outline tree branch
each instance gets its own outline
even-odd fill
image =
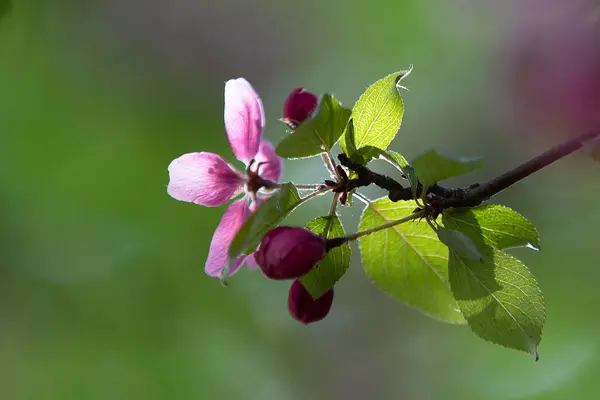
[[[428,202],[438,213],[448,208],[469,207],[475,207],[507,188],[549,165],[581,148],[588,142],[600,136],[600,130],[595,130],[575,137],[553,147],[536,157],[492,179],[480,184],[474,184],[464,188],[445,188],[436,184],[429,187],[427,193]],[[345,191],[374,184],[387,191],[391,201],[412,200],[413,195],[410,187],[404,187],[397,181],[387,176],[376,173],[363,166],[352,161],[345,154],[341,154],[337,156],[342,165],[357,173],[358,177],[347,181]],[[417,197],[421,197],[423,188],[420,183],[417,192]],[[341,187],[335,191],[343,191]]]
[[[349,179],[343,187],[335,189],[333,191],[351,191],[356,188],[368,186],[373,184],[387,191],[388,191],[390,200],[394,201],[407,200],[412,200],[412,191],[410,187],[406,188],[392,178],[372,171],[366,167],[354,162],[347,157],[346,154],[343,153],[338,155],[338,159],[342,165],[357,173],[358,177],[353,179]]]

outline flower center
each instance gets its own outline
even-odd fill
[[[246,178],[245,189],[246,193],[248,193],[254,198],[256,194],[260,189],[264,188],[268,190],[277,188],[278,185],[274,182],[260,177],[260,167],[269,163],[265,162],[261,162],[257,164],[255,171],[251,168],[255,164],[255,160],[252,160],[246,169]]]

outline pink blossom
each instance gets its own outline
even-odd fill
[[[245,164],[244,172],[238,171],[217,154],[205,152],[187,153],[172,161],[168,167],[169,175],[168,194],[177,200],[189,202],[209,207],[220,206],[243,193],[243,197],[231,203],[225,212],[213,236],[205,266],[206,274],[219,277],[228,262],[228,250],[232,240],[243,224],[257,207],[260,200],[258,193],[261,189],[272,189],[280,179],[282,171],[282,161],[277,156],[271,143],[262,138],[265,122],[263,106],[260,98],[248,81],[243,78],[226,81],[225,90],[225,108],[224,115],[226,132],[233,151],[237,159]],[[230,268],[230,274],[235,273],[245,262],[249,268],[256,268],[253,256],[239,256]]]

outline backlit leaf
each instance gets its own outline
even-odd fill
[[[410,221],[360,238],[359,243],[363,268],[374,284],[387,293],[435,318],[452,323],[466,323],[450,289],[448,278],[448,247],[440,242],[436,234],[425,221]],[[365,210],[361,218],[359,229],[366,230],[410,215],[417,206],[415,201],[392,202],[387,198],[381,198],[371,203]]]
[[[419,180],[425,187],[447,179],[465,174],[481,167],[482,163],[480,159],[476,159],[472,158],[454,159],[441,155],[435,150],[431,150],[418,157],[411,163]]]
[[[299,279],[304,286],[311,294],[315,298],[319,298],[329,290],[344,275],[350,264],[351,256],[350,244],[346,243],[341,246],[331,249],[321,261],[306,275]],[[307,229],[326,238],[340,237],[345,235],[344,229],[338,217],[336,216],[320,217],[312,221],[307,225]]]
[[[286,136],[279,144],[276,149],[278,155],[285,158],[303,158],[317,155],[331,148],[339,139],[345,129],[351,114],[351,110],[345,108],[330,94],[325,94],[322,98],[319,104],[319,108],[314,117],[304,122],[297,127],[295,131]]]
[[[524,351],[537,356],[537,351],[546,317],[544,299],[535,279],[523,263],[514,257],[499,250],[495,250],[487,255],[484,263],[463,257],[454,252],[450,251],[449,274],[452,290],[460,308],[473,332],[485,340],[511,348]]]
[[[470,237],[482,248],[487,246],[498,249],[503,249],[526,246],[538,250],[539,246],[539,240],[536,228],[523,216],[510,208],[500,205],[486,205],[468,209],[451,209],[444,212],[442,220],[445,227],[451,229],[462,231]]]
[[[402,120],[404,109],[403,102],[399,92],[398,82],[411,71],[400,71],[389,75],[377,81],[373,84],[362,94],[352,110],[354,126],[354,138],[353,142],[357,150],[367,146],[372,146],[385,151],[399,130]]]
[[[258,208],[242,226],[234,238],[229,249],[229,259],[233,260],[242,254],[249,254],[254,251],[266,233],[270,230],[274,228],[298,206],[301,204],[301,199],[295,186],[290,183],[286,183],[273,195],[262,203]]]

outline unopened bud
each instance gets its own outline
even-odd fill
[[[266,277],[277,280],[297,278],[306,274],[323,258],[326,252],[326,243],[324,239],[313,233],[303,228],[282,226],[269,231],[263,238],[259,247],[254,256],[257,263]]]
[[[317,299],[313,299],[311,295],[305,288],[299,280],[295,280],[291,285],[288,298],[288,308],[292,317],[303,324],[307,324],[319,321],[325,318],[331,309],[334,295],[334,288],[329,289],[326,293]]]
[[[284,105],[282,121],[286,123],[291,129],[295,129],[300,124],[310,117],[313,111],[316,107],[318,103],[318,97],[314,94],[302,88],[297,88],[290,93]]]

